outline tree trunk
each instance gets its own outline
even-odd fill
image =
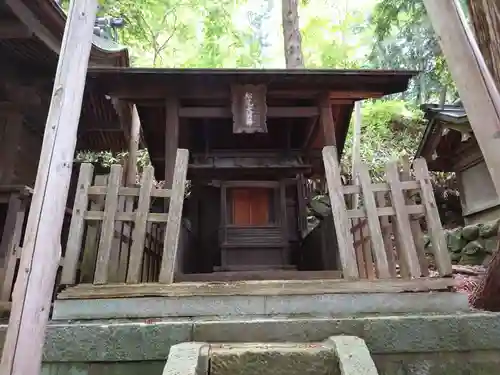
[[[301,37],[299,24],[298,7],[298,0],[282,0],[282,23],[284,40],[285,60],[287,69],[304,68],[304,62],[301,45]]]
[[[468,0],[468,4],[470,15],[478,44],[487,65],[498,87],[500,81],[500,2],[488,0]]]
[[[470,303],[474,308],[496,312],[500,312],[500,249],[497,248],[488,266],[487,272],[480,281],[478,285],[473,292],[470,298]],[[500,237],[500,232],[496,235]]]
[[[500,2],[488,0],[468,0],[468,6],[476,38],[479,48],[484,56],[485,62],[493,77],[498,88],[500,88]],[[500,311],[500,250],[497,249],[485,275],[471,296],[471,303],[473,307],[491,311]],[[500,239],[500,231],[498,234]]]

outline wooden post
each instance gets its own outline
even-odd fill
[[[487,68],[486,64],[457,0],[424,0],[424,4],[445,56],[449,69],[458,89],[462,101],[466,110],[472,129],[483,154],[498,195],[500,196],[500,95],[491,74]]]
[[[335,126],[335,121],[332,112],[332,108],[328,94],[329,93],[325,93],[320,99],[319,105],[320,109],[320,123],[323,130],[324,136],[324,146],[335,146],[335,149],[337,149],[336,145]]]
[[[182,213],[184,201],[185,186],[189,155],[189,151],[185,149],[179,149],[177,153],[171,193],[170,203],[168,213],[168,219],[165,234],[161,269],[159,277],[159,282],[169,284],[174,282],[174,275],[177,264],[178,254],[179,236],[181,228],[182,217]]]
[[[165,143],[165,189],[171,189],[172,187],[173,178],[179,138],[179,104],[177,98],[173,97],[168,97],[166,100],[166,120]]]
[[[344,195],[340,172],[340,167],[337,158],[337,149],[333,146],[325,146],[322,151],[326,177],[327,181],[332,213],[336,231],[339,254],[342,267],[343,277],[347,279],[355,279],[359,278],[359,272],[357,266],[355,252],[352,238],[350,230],[350,221],[348,217],[344,199]]]
[[[352,176],[353,184],[359,185],[358,180],[359,182],[358,174],[356,170],[357,165],[361,162],[360,148],[361,126],[361,102],[356,100],[355,104],[355,108],[354,128],[353,139],[352,162],[351,174]],[[358,209],[360,194],[352,194],[352,209]]]
[[[40,375],[45,332],[49,313],[56,275],[60,259],[60,236],[65,210],[77,137],[77,132],[92,40],[94,22],[97,10],[97,0],[71,0],[54,83],[54,87],[46,125],[34,193],[29,215],[18,277],[14,288],[12,309],[1,360],[0,371],[1,375]]]
[[[138,152],[140,139],[140,135],[141,125],[139,115],[136,106],[132,104],[131,109],[131,117],[130,132],[128,150],[128,154],[126,170],[126,185],[131,186],[136,184],[137,168]]]

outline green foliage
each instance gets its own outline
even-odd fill
[[[369,27],[373,29],[375,40],[369,59],[372,65],[387,68],[402,68],[419,70],[421,73],[412,86],[406,98],[413,100],[417,104],[423,103],[433,99],[437,100],[441,92],[447,92],[449,101],[454,101],[458,96],[442,55],[441,50],[430,21],[428,17],[422,0],[409,1],[401,0],[381,0],[374,8]]]
[[[368,164],[374,174],[374,178],[379,179],[383,177],[385,164],[392,159],[399,159],[404,153],[412,158],[416,151],[424,129],[423,113],[418,109],[404,101],[396,100],[387,100],[385,101],[373,101],[364,103],[362,110],[362,121],[360,147],[361,161]],[[353,129],[351,125],[345,147],[343,160],[343,169],[350,174],[352,161]]]
[[[128,155],[128,152],[112,153],[108,151],[98,152],[87,151],[83,151],[78,153],[76,157],[76,161],[79,162],[96,163],[108,169],[112,164],[124,164],[126,159]],[[138,168],[138,172],[141,173],[144,167],[151,165],[149,154],[147,149],[138,150],[137,164]]]

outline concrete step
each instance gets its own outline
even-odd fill
[[[348,336],[333,336],[322,343],[242,343],[228,344],[184,343],[173,346],[170,351],[163,375],[279,375],[378,375],[375,364],[364,341],[360,337]]]

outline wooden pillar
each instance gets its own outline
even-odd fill
[[[12,308],[1,361],[0,370],[1,375],[40,375],[45,332],[50,309],[56,274],[61,254],[60,237],[68,192],[77,137],[77,132],[92,40],[94,22],[97,10],[97,0],[71,0],[54,85],[46,126],[32,203],[29,215],[18,277],[14,288]]]
[[[324,136],[324,146],[336,146],[335,126],[335,122],[333,117],[332,108],[329,97],[328,93],[324,93],[321,97],[319,101],[320,115],[320,123],[323,130]]]
[[[138,154],[140,139],[141,125],[139,115],[136,106],[132,105],[130,109],[131,113],[130,131],[129,135],[128,154],[126,170],[127,170],[126,176],[126,183],[129,187],[136,184],[137,168]]]
[[[172,185],[177,150],[179,142],[179,103],[176,97],[171,96],[166,99],[166,121],[165,144],[165,188],[170,189]]]
[[[473,35],[457,0],[424,0],[424,4],[445,56],[449,69],[458,89],[462,101],[467,113],[474,134],[480,147],[497,192],[500,197],[500,95],[493,79],[487,67]]]

